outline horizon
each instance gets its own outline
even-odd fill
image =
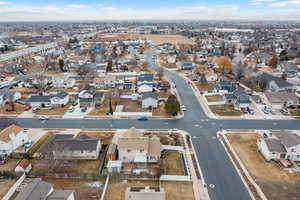
[[[28,1],[20,0],[0,0],[0,22],[39,22],[64,21],[68,22],[73,21],[117,21],[153,21],[204,21],[208,20],[225,21],[300,21],[300,0],[249,0],[229,1],[219,0],[211,1],[205,0],[201,1],[197,0],[189,0],[185,1],[181,0],[167,0],[162,2],[158,0],[154,0],[150,2],[140,2],[136,0],[129,1],[127,0],[100,0],[98,1],[94,0],[87,2],[80,0],[73,1],[67,0],[58,1],[54,0],[48,0],[41,2],[37,0]]]

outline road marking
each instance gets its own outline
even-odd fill
[[[216,139],[216,136],[213,136],[212,139]]]
[[[195,124],[194,127],[199,127],[199,124]]]
[[[215,188],[215,185],[214,184],[210,184],[209,187],[211,188]]]
[[[278,124],[275,122],[272,124],[275,126]]]
[[[195,139],[198,137],[194,136],[192,137]]]

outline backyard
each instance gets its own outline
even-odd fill
[[[242,134],[233,134],[227,135],[228,139],[247,169],[258,184],[268,199],[277,200],[287,199],[292,200],[296,200],[300,195],[300,173],[290,173],[289,171],[285,171],[281,170],[277,164],[273,162],[267,162],[263,157],[257,150],[256,140],[260,137],[255,133],[244,133]]]
[[[163,160],[164,165],[166,168],[166,172],[164,172],[168,175],[184,175],[184,170],[182,165],[183,163],[182,157],[181,153],[175,151],[171,152],[165,152]]]
[[[116,132],[108,131],[81,131],[83,132],[79,132],[78,136],[83,135],[83,134],[88,136],[92,138],[96,138],[101,139],[101,144],[105,145],[110,144],[111,144],[112,139],[115,133]]]
[[[239,110],[234,109],[234,106],[232,105],[213,105],[209,106],[212,112],[218,115],[223,116],[239,116],[241,115],[241,111]]]
[[[223,97],[219,95],[214,95],[210,96],[205,96],[205,97],[208,102],[216,102],[223,101]]]

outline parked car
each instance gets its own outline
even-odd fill
[[[41,109],[38,107],[34,107],[32,110],[33,113],[35,113],[39,111]]]
[[[43,115],[39,117],[39,120],[48,120],[50,118],[48,117],[49,116]]]
[[[24,111],[27,111],[31,110],[32,107],[30,106],[26,106],[24,109]]]
[[[288,115],[289,113],[287,109],[285,108],[281,109],[280,112],[284,115]]]
[[[144,116],[140,117],[137,119],[140,121],[147,121],[148,119],[148,117]]]
[[[72,113],[72,111],[73,113],[75,109],[72,105],[68,110],[68,112]]]
[[[27,141],[29,142],[24,143],[24,147],[28,149],[29,148],[30,148],[33,143],[32,141]]]
[[[86,112],[87,111],[87,107],[82,107],[81,110],[81,112]]]
[[[182,105],[181,107],[182,111],[186,111],[187,110],[185,106],[186,105]]]
[[[254,115],[254,110],[248,107],[247,108],[247,112],[252,115]]]

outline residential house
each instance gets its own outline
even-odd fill
[[[29,173],[32,168],[32,166],[29,160],[27,159],[22,159],[18,164],[15,169],[15,172],[18,172]]]
[[[188,61],[184,62],[181,62],[177,63],[177,68],[181,70],[192,70],[195,66],[196,65],[192,62]]]
[[[229,93],[235,91],[237,87],[237,83],[225,80],[220,80],[215,87],[215,88],[218,92],[222,92]]]
[[[96,104],[98,105],[103,103],[105,96],[103,92],[97,92],[93,90],[84,90],[80,92],[78,96],[79,96],[79,102],[81,107],[90,107]]]
[[[258,149],[262,154],[265,158],[267,160],[273,160],[286,159],[292,161],[300,161],[300,137],[294,133],[288,132],[274,131],[266,138],[261,138],[257,140],[257,143]]]
[[[166,198],[165,190],[163,188],[159,187],[151,187],[147,186],[145,187],[130,187],[126,189],[125,196],[125,200],[165,200]]]
[[[49,183],[41,180],[42,179],[35,179],[33,180],[27,184],[25,186],[17,195],[15,199],[16,200],[67,200],[74,200],[75,198],[74,194],[75,195],[73,190],[55,190],[54,188],[54,184]]]
[[[9,155],[13,152],[19,147],[23,146],[25,143],[29,141],[28,135],[26,134],[22,128],[16,125],[11,125],[7,127],[0,132],[0,154],[5,155]]]
[[[152,92],[146,92],[142,94],[142,108],[157,108],[158,106],[158,97],[156,93]]]
[[[247,94],[239,90],[236,90],[231,93],[228,93],[224,95],[226,100],[226,103],[229,104],[233,104],[236,109],[245,109],[250,106],[251,103],[250,98]]]
[[[95,139],[84,135],[74,138],[74,135],[66,134],[57,134],[50,136],[46,143],[44,143],[39,151],[40,156],[44,156],[48,157],[49,153],[50,152],[56,160],[57,159],[97,159],[99,156],[101,149],[101,143],[100,139]]]
[[[13,101],[13,102],[18,100],[21,99],[21,93],[19,92],[12,91],[7,88],[3,88],[5,89],[0,90],[0,106],[6,105],[4,104],[11,101]]]
[[[39,95],[31,96],[27,101],[27,103],[33,107],[52,107],[65,106],[69,101],[69,94],[63,91],[62,91],[60,92],[59,92],[54,95]]]
[[[117,160],[117,145],[115,144],[110,144],[106,153],[106,159],[109,160]]]
[[[154,75],[152,74],[141,74],[143,75],[139,75],[137,81],[138,93],[151,92],[153,91],[154,83]]]
[[[162,147],[160,140],[157,136],[145,136],[143,132],[134,128],[130,128],[121,135],[118,139],[118,145],[119,159],[123,162],[132,162],[141,163],[152,162],[156,162],[160,159],[161,155]]]
[[[107,168],[109,173],[111,174],[116,173],[120,173],[122,168],[122,161],[118,160],[109,160],[107,164]]]
[[[288,92],[282,91],[284,92],[266,92],[264,93],[267,98],[267,99],[272,106],[272,108],[279,109],[283,109],[281,108],[286,107],[294,105],[299,105],[299,97],[294,93]]]
[[[289,90],[295,90],[295,86],[292,84],[281,78],[277,77],[274,76],[267,73],[262,73],[262,74],[256,77],[255,79],[258,85],[262,85],[265,80],[267,83],[267,89],[275,92]]]

